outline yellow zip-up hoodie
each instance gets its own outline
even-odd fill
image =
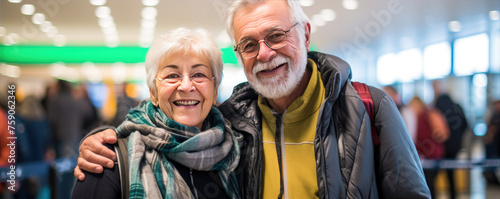
[[[325,97],[325,90],[316,63],[309,58],[307,69],[311,71],[311,76],[304,94],[295,100],[291,104],[282,115],[282,124],[278,132],[281,132],[281,142],[279,145],[282,155],[282,171],[284,191],[283,198],[318,198],[318,189],[316,171],[316,163],[314,151],[314,140],[319,110]],[[259,95],[258,100],[258,105],[263,115],[262,120],[263,146],[264,153],[263,160],[263,198],[276,198],[280,191],[280,175],[276,144],[275,142],[276,122],[276,118],[273,114],[275,111],[270,108],[266,99]]]

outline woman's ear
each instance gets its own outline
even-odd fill
[[[158,102],[157,93],[154,89],[153,91],[150,87],[149,91],[150,89],[150,97],[151,101],[155,107],[158,107]]]

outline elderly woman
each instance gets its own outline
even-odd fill
[[[129,193],[128,198],[239,198],[238,187],[234,173],[240,157],[238,144],[235,136],[226,123],[221,113],[214,107],[217,97],[217,89],[221,81],[222,69],[221,51],[206,31],[201,29],[192,31],[183,28],[179,28],[157,39],[148,51],[145,64],[147,73],[147,82],[150,92],[150,100],[145,100],[137,107],[131,110],[124,121],[117,129],[118,137],[128,137],[128,159]],[[106,170],[101,174],[86,173],[87,178],[83,181],[78,181],[73,191],[72,198],[117,198],[122,197],[120,185],[120,170],[115,168]]]

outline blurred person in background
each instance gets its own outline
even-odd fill
[[[445,154],[445,150],[443,142],[448,138],[450,133],[444,116],[436,109],[428,108],[426,104],[418,97],[413,97],[409,104],[415,112],[417,119],[417,133],[415,143],[417,151],[422,159],[441,160]],[[427,184],[431,192],[432,198],[436,197],[435,188],[435,179],[439,170],[435,168],[424,168],[424,172]]]
[[[20,151],[18,155],[19,159],[16,163],[41,163],[44,161],[50,161],[55,159],[55,153],[48,118],[40,100],[34,96],[30,95],[23,98],[21,102],[17,106],[16,110],[18,119],[22,120],[22,127],[19,125],[19,136],[22,136],[22,139],[18,138],[18,143]],[[43,173],[39,173],[38,176],[29,177],[22,180],[18,195],[24,195],[15,198],[25,198],[46,197],[49,189],[48,184],[48,177]]]
[[[239,189],[234,171],[239,161],[240,155],[238,142],[230,127],[219,110],[215,106],[219,86],[221,81],[223,64],[220,50],[206,30],[200,29],[192,31],[184,28],[180,28],[159,37],[152,45],[148,51],[145,62],[150,99],[143,101],[126,115],[125,120],[116,129],[120,137],[127,139],[129,169],[124,171],[115,167],[111,169],[106,168],[102,174],[86,173],[85,181],[77,181],[71,198],[212,198],[240,198]],[[124,191],[120,184],[128,181],[119,177],[123,171],[129,174],[129,191]],[[122,196],[128,192],[128,196]]]
[[[463,110],[461,106],[453,101],[449,95],[445,91],[444,85],[442,84],[441,80],[434,80],[432,84],[434,91],[434,99],[433,106],[443,114],[447,122],[448,127],[450,131],[450,135],[448,139],[444,142],[445,150],[445,159],[456,159],[458,153],[462,147],[463,139],[464,135],[468,128],[468,123]],[[455,199],[456,197],[456,189],[455,184],[454,169],[446,169],[450,198]]]
[[[92,102],[89,96],[87,88],[84,84],[78,84],[73,90],[73,95],[79,104],[78,108],[79,108],[81,113],[83,117],[83,127],[80,134],[78,136],[78,140],[79,140],[85,136],[89,131],[97,127],[101,122],[97,109]]]
[[[487,125],[487,131],[484,137],[484,142],[486,146],[486,158],[491,159],[496,159],[500,158],[500,100],[495,100],[497,101],[493,101],[491,109],[492,109],[492,114]],[[485,168],[485,171],[483,173],[488,183],[495,184],[500,184],[499,178],[500,176],[497,176],[496,172],[499,168]]]
[[[49,98],[48,105],[48,116],[56,153],[56,159],[67,158],[72,159],[78,157],[78,147],[79,141],[82,136],[82,134],[85,117],[81,109],[81,103],[74,97],[72,84],[70,82],[63,80],[57,80],[57,94],[51,98]],[[57,195],[62,198],[68,198],[71,194],[71,189],[75,181],[73,175],[68,175],[72,173],[62,173],[59,177]]]
[[[408,132],[413,141],[415,141],[417,133],[416,134],[417,126],[417,120],[415,112],[411,106],[408,106],[404,104],[401,96],[395,87],[391,86],[384,86],[382,89],[392,98],[399,110],[408,130]]]
[[[116,112],[111,123],[111,125],[116,127],[124,121],[125,117],[131,109],[139,104],[139,101],[136,100],[130,97],[127,93],[127,83],[124,83],[116,85],[116,95],[117,97]]]

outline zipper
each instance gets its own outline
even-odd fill
[[[194,184],[194,182],[192,172],[192,168],[190,168],[190,174],[191,182],[193,189],[195,199],[196,198],[198,198],[197,190]]]

